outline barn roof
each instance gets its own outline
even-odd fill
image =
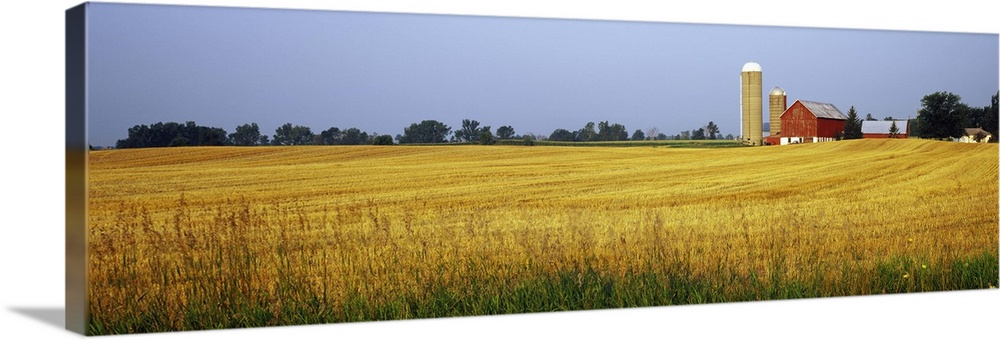
[[[990,136],[988,135],[992,135],[990,133],[980,128],[965,128],[965,135],[968,136],[974,136],[981,132],[985,135]]]
[[[906,120],[880,121],[862,121],[862,134],[889,134],[889,131],[893,122],[895,122],[899,133],[904,134],[908,133],[907,129],[908,125]]]
[[[803,100],[796,100],[801,103],[811,112],[818,118],[822,118],[842,120],[847,120],[847,117],[836,108],[833,104],[816,102]]]

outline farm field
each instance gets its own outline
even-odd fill
[[[860,140],[771,147],[725,148],[506,146],[380,146],[206,147],[90,151],[88,179],[89,334],[108,334],[648,306],[969,289],[996,289],[998,281],[998,145],[965,144],[920,140]]]
[[[589,142],[540,140],[531,142],[536,146],[559,146],[592,147],[641,147],[645,146],[650,147],[694,148],[717,148],[740,147],[744,146],[739,141],[733,140],[653,140],[631,141],[591,141]],[[524,140],[509,139],[496,141],[498,145],[524,145]]]

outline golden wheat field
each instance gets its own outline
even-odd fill
[[[101,334],[466,315],[962,289],[991,288],[997,285],[998,217],[998,146],[915,140],[858,140],[774,147],[709,149],[678,149],[666,147],[384,146],[220,147],[109,150],[90,152],[88,179],[90,334]]]

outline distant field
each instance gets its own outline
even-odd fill
[[[543,141],[533,141],[535,146],[576,146],[580,147],[597,146],[604,146],[634,147],[643,146],[693,148],[708,148],[739,147],[743,145],[739,141],[731,140],[653,140],[631,141],[614,141],[592,142],[577,142],[555,141],[541,140]],[[525,143],[521,140],[499,140],[497,144],[506,145],[522,145]]]
[[[998,146],[915,140],[859,140],[772,147],[728,148],[505,146],[347,146],[172,148],[93,151],[89,155],[90,334],[103,334],[643,306],[963,289],[996,288],[998,279]]]

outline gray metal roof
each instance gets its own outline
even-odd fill
[[[816,102],[803,100],[796,100],[800,102],[808,109],[818,118],[822,118],[843,120],[847,120],[847,117],[836,108],[833,104]]]
[[[980,128],[965,128],[965,135],[970,136],[974,136],[980,132],[981,132],[985,135],[989,136],[992,135],[988,132]]]
[[[908,133],[907,129],[908,127],[906,120],[882,121],[862,121],[862,134],[889,134],[889,131],[893,122],[895,122],[898,130],[898,133],[903,134]]]

